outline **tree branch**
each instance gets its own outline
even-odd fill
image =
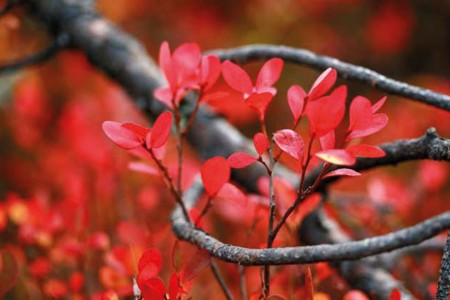
[[[304,264],[320,262],[340,261],[347,260],[355,260],[408,246],[417,244],[434,236],[446,229],[450,228],[450,212],[447,212],[422,222],[414,226],[384,235],[376,237],[334,245],[307,246],[299,247],[287,247],[264,249],[256,249],[234,246],[225,244],[181,219],[176,216],[173,219],[173,230],[178,238],[185,240],[198,246],[199,248],[207,250],[213,256],[221,260],[250,266],[269,265]]]
[[[16,71],[21,68],[40,63],[44,62],[52,57],[61,50],[69,45],[69,37],[65,34],[61,34],[56,37],[54,41],[44,49],[39,52],[13,62],[8,63],[4,65],[0,65],[0,74],[10,72]]]
[[[223,61],[227,59],[241,63],[258,59],[269,59],[274,57],[278,57],[290,62],[305,65],[320,70],[324,70],[331,67],[337,70],[339,76],[345,79],[355,80],[376,88],[387,93],[412,99],[425,104],[441,108],[450,111],[450,96],[407,84],[387,77],[370,69],[344,62],[332,57],[317,54],[312,51],[284,46],[279,46],[263,44],[256,44],[230,49],[209,51],[208,54],[217,54]]]
[[[438,288],[437,293],[436,300],[447,300],[449,295],[450,283],[450,233],[449,231],[446,244],[444,249],[440,270],[440,274],[438,284]]]

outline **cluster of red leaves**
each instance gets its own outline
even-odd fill
[[[135,216],[131,219],[119,221],[117,215],[129,210],[130,203],[124,205],[121,199],[138,199],[139,213],[146,214],[161,209],[159,200],[163,194],[152,179],[145,178],[145,188],[131,192],[125,188],[130,182],[117,184],[126,177],[123,171],[127,159],[111,147],[101,134],[100,125],[105,118],[138,120],[122,95],[97,79],[90,80],[97,91],[83,94],[73,90],[71,98],[57,109],[50,106],[41,82],[33,78],[18,86],[13,102],[3,119],[1,134],[12,150],[1,149],[4,157],[0,164],[5,171],[3,179],[9,190],[21,191],[19,195],[5,192],[0,203],[0,232],[4,238],[1,244],[0,273],[9,275],[0,277],[0,294],[21,290],[47,297],[85,299],[87,294],[94,299],[115,299],[132,295],[132,278],[136,274],[134,253],[139,256],[146,248],[158,246],[163,253],[171,250],[165,243],[168,234],[167,225],[161,226],[167,215],[155,213],[161,217],[145,223]],[[320,109],[314,107],[315,103],[328,103],[321,98],[331,97],[336,104],[343,100],[344,88],[337,88],[327,96],[334,82],[333,70],[322,74],[307,94],[300,86],[294,86],[287,90],[287,102],[293,116],[293,125],[305,117],[310,122],[310,137],[320,141],[321,149],[310,155],[318,157],[325,151],[331,151],[333,163],[343,161],[350,164],[356,156],[382,155],[378,150],[369,145],[353,144],[342,146],[346,142],[356,143],[361,138],[380,130],[386,119],[378,111],[384,100],[372,105],[364,97],[356,97],[350,105],[349,124],[344,130],[336,130],[343,118],[334,117],[320,121]],[[241,168],[256,162],[265,161],[271,143],[269,135],[259,132],[253,138],[255,151],[235,153],[227,159],[215,157],[199,168],[194,167],[191,176],[200,168],[208,196],[217,200],[215,208],[211,213],[218,214],[226,220],[230,243],[238,242],[253,247],[264,247],[263,236],[267,228],[268,198],[268,181],[263,179],[259,184],[260,195],[246,194],[229,182],[230,168]],[[394,211],[389,217],[390,223],[397,224],[400,215],[407,219],[418,205],[420,197],[426,195],[434,198],[420,214],[423,218],[432,211],[439,212],[444,204],[439,192],[448,180],[448,167],[435,162],[423,161],[411,186],[389,175],[369,180],[369,197],[367,206],[359,206],[349,202],[343,211],[363,217],[372,228],[383,216],[376,207],[388,207]],[[154,161],[150,151],[158,158],[165,157],[166,162],[170,160],[168,137],[173,120],[172,114],[168,112],[159,118],[151,129],[131,123],[105,123],[105,129],[116,143],[140,158]],[[283,65],[274,60],[262,68],[255,83],[245,84],[245,89],[235,91],[251,109],[255,110],[259,119],[263,121],[276,90],[274,86]],[[203,94],[201,102],[224,96],[223,92],[211,96],[213,77],[225,68],[212,57],[209,63],[199,63],[191,75],[179,75],[172,96],[195,91]],[[283,152],[303,163],[307,157],[307,139],[291,128],[278,131],[273,135],[287,141],[279,143],[273,140]],[[295,198],[296,192],[288,182],[275,178],[275,190],[279,214],[283,214]],[[410,136],[422,135],[425,119],[432,122],[434,114],[425,114],[420,122],[414,124],[406,123],[417,111],[402,108],[398,126],[409,125],[399,130]],[[60,77],[89,80],[83,67],[87,64],[77,53],[60,59],[70,61]],[[287,227],[294,228],[307,212],[317,205],[318,197],[309,197],[287,221]],[[281,296],[288,287],[290,270],[281,267],[273,286]],[[139,162],[129,164],[132,169],[154,174],[159,172],[155,167]],[[247,278],[248,286],[259,287],[259,272],[248,271]],[[190,284],[183,278],[183,269],[177,268],[178,284],[188,293]],[[148,282],[174,277],[161,270],[152,275]],[[315,286],[323,283],[318,266],[313,266]],[[175,285],[173,278],[163,292],[174,295]],[[334,115],[343,114],[341,107],[329,105],[327,111],[334,111]],[[212,229],[215,223],[205,217],[204,226]],[[146,289],[145,271],[141,273],[142,291]],[[274,245],[286,245],[289,241],[284,237]],[[214,72],[199,70],[213,64]],[[149,232],[146,228],[155,225],[160,227]],[[162,284],[155,284],[159,287],[158,293],[163,293]],[[320,292],[314,292],[315,296],[329,296]],[[95,281],[95,290],[87,288]],[[88,286],[85,278],[86,274],[90,274]],[[185,165],[192,164],[192,160],[185,160]],[[387,230],[378,224],[378,231]],[[303,295],[303,286],[296,293]],[[233,274],[234,270],[226,269],[228,274]],[[200,74],[211,74],[201,79]]]
[[[106,135],[116,144],[122,148],[127,150],[133,155],[143,159],[152,160],[163,158],[165,151],[164,145],[165,146],[168,140],[170,134],[173,118],[172,114],[169,112],[164,112],[156,120],[152,129],[143,127],[133,123],[122,123],[110,121],[103,122],[103,129]],[[146,164],[137,162],[129,164],[131,169],[154,175],[158,175],[158,170]]]
[[[182,99],[191,91],[198,91],[207,92],[212,87],[219,77],[220,73],[220,62],[217,56],[210,55],[203,58],[198,44],[192,43],[184,44],[177,48],[171,55],[168,43],[164,42],[161,46],[159,57],[159,64],[170,87],[158,88],[155,92],[155,97],[171,108],[177,107]],[[210,94],[208,98],[203,95],[198,102],[202,102],[212,98]]]
[[[170,277],[168,288],[166,288],[164,283],[158,276],[163,265],[162,256],[159,250],[154,248],[146,250],[142,255],[138,263],[138,270],[137,283],[142,297],[147,300],[174,299],[178,299],[183,295],[187,294],[191,286],[191,281],[205,268],[210,265],[210,256],[208,252],[203,250],[198,250],[189,258],[185,258],[186,260],[182,266],[178,266],[175,258],[178,254],[175,252],[180,251],[177,241],[172,252],[172,265],[175,270]]]
[[[293,116],[293,129],[281,129],[274,133],[273,140],[281,150],[301,162],[309,160],[311,153],[305,152],[305,143],[302,137],[294,130],[303,115],[309,119],[310,133],[310,144],[314,138],[319,138],[322,150],[314,154],[326,163],[351,166],[356,162],[356,157],[384,157],[384,152],[377,147],[364,144],[351,145],[345,148],[336,144],[335,137],[335,130],[341,123],[345,113],[347,90],[346,86],[341,86],[332,91],[330,95],[326,95],[335,83],[337,75],[336,71],[332,69],[327,69],[315,81],[307,94],[301,86],[293,85],[287,92],[287,100]],[[282,68],[282,61],[278,59],[271,59],[263,66],[259,74],[256,86],[252,87],[249,76],[238,66],[228,61],[224,63],[223,72],[225,81],[233,88],[243,93],[246,102],[249,106],[257,111],[261,122],[264,123],[267,108],[277,90],[272,86],[279,78]],[[387,115],[377,112],[385,102],[385,97],[372,106],[369,100],[361,96],[356,96],[350,106],[350,123],[342,142],[347,142],[353,139],[367,136],[377,132],[387,125]],[[257,133],[254,138],[254,144],[259,157],[256,158],[248,154],[241,152],[233,154],[229,159],[230,165],[235,168],[245,167],[260,159],[262,154],[269,149],[268,136],[262,133]],[[344,175],[354,176],[359,174],[351,169],[340,169],[327,174],[327,177],[331,176]]]
[[[229,182],[232,168],[244,168],[258,161],[268,169],[270,175],[272,171],[265,161],[265,154],[273,148],[271,140],[285,153],[291,156],[306,168],[313,155],[328,164],[352,166],[356,161],[356,157],[381,157],[385,153],[380,149],[372,145],[359,144],[343,147],[346,142],[378,132],[387,124],[386,114],[376,113],[384,103],[385,97],[372,106],[369,100],[361,96],[355,97],[350,106],[350,123],[343,139],[336,144],[335,131],[344,118],[347,93],[347,88],[343,86],[336,88],[328,95],[336,80],[337,74],[335,70],[329,68],[319,76],[307,93],[298,85],[291,86],[287,93],[287,102],[294,118],[292,128],[278,130],[270,138],[265,129],[265,118],[267,109],[277,92],[274,85],[280,77],[284,62],[278,58],[271,59],[263,65],[254,84],[245,70],[230,61],[225,61],[222,65],[216,56],[203,57],[197,44],[182,44],[171,54],[166,41],[160,48],[160,65],[167,80],[168,86],[157,89],[154,96],[174,110],[177,131],[181,128],[179,113],[180,104],[190,92],[195,92],[199,94],[196,107],[218,94],[222,97],[228,93],[216,90],[212,95],[208,93],[221,74],[228,85],[239,93],[249,107],[257,112],[263,131],[255,134],[253,141],[257,156],[243,152],[234,153],[227,159],[220,157],[213,157],[202,164],[200,171],[203,184],[209,201],[200,215],[195,208],[191,216],[196,215],[195,225],[199,225],[200,218],[207,212],[214,198],[220,198],[247,205],[247,197],[235,186]],[[103,129],[108,137],[119,146],[136,156],[156,162],[159,172],[165,172],[166,168],[154,151],[163,148],[168,140],[173,120],[172,113],[166,111],[157,118],[152,129],[142,127],[133,123],[104,122]],[[139,266],[138,285],[146,299],[154,295],[166,295],[166,290],[161,280],[156,277],[161,267],[161,259],[157,251],[149,250],[141,260]],[[308,118],[310,130],[308,151],[305,151],[305,141],[295,130],[304,115]],[[179,279],[175,273],[171,278],[168,293],[171,300],[181,292]],[[156,175],[158,170],[147,165],[132,163],[132,169]],[[360,174],[352,170],[343,168],[328,173],[324,177],[344,175],[353,176]],[[311,146],[315,138],[319,139],[322,150],[311,154]],[[318,201],[309,201],[307,212],[316,206]],[[286,203],[279,208],[281,216],[290,203]]]

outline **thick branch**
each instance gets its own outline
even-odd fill
[[[439,300],[447,300],[449,295],[450,285],[450,231],[448,234],[447,241],[445,246],[441,264],[440,271],[440,275],[438,283],[438,287],[436,299]]]
[[[51,58],[61,50],[69,45],[69,37],[65,34],[61,34],[55,38],[55,39],[51,44],[41,51],[16,61],[5,64],[0,66],[0,73],[4,73],[9,72],[16,71],[21,68],[36,64],[41,63]]]
[[[267,59],[275,57],[279,57],[290,62],[305,65],[321,70],[331,67],[336,69],[340,77],[361,82],[390,94],[396,95],[412,99],[428,105],[435,106],[450,111],[450,96],[414,86],[392,79],[367,68],[344,62],[332,57],[317,54],[311,51],[284,46],[280,46],[260,44],[261,45],[250,45],[232,49],[220,50],[214,50],[209,52],[217,55],[223,60],[232,60],[242,63],[257,59]]]
[[[408,246],[417,244],[434,236],[446,229],[450,228],[450,212],[447,212],[427,220],[414,226],[381,236],[350,242],[332,245],[275,248],[265,249],[254,249],[234,246],[225,244],[177,217],[173,217],[173,230],[179,238],[190,242],[211,253],[212,256],[224,261],[254,266],[261,265],[309,264],[308,263],[337,261],[350,260],[355,260]]]

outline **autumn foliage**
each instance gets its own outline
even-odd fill
[[[430,126],[436,127],[441,135],[448,136],[450,127],[448,112],[406,104],[399,105],[396,97],[357,88],[340,79],[337,70],[329,68],[313,75],[293,72],[288,62],[280,58],[270,58],[261,63],[242,64],[238,61],[224,60],[213,54],[204,54],[200,46],[218,46],[210,40],[216,35],[218,44],[238,30],[227,23],[222,11],[243,18],[237,10],[222,2],[221,8],[209,8],[201,1],[193,1],[192,7],[181,8],[144,1],[118,1],[116,6],[100,0],[99,6],[115,21],[125,23],[127,16],[141,22],[143,12],[151,13],[153,4],[174,12],[173,22],[168,30],[186,33],[186,39],[149,44],[166,83],[154,91],[152,97],[166,107],[163,112],[149,121],[131,102],[119,87],[95,71],[84,54],[78,51],[62,51],[54,61],[11,80],[8,97],[12,100],[0,107],[1,162],[0,205],[0,297],[19,299],[35,296],[52,299],[125,299],[136,297],[146,299],[221,299],[226,297],[219,283],[222,278],[236,299],[333,299],[360,300],[373,298],[354,287],[328,263],[259,267],[245,267],[220,261],[187,241],[178,240],[170,229],[174,209],[184,221],[230,245],[258,249],[299,246],[298,227],[311,212],[320,207],[355,239],[382,234],[416,223],[447,209],[449,168],[447,163],[425,160],[397,168],[360,172],[352,169],[359,158],[374,159],[385,157],[386,153],[377,145],[397,139],[419,137]],[[383,1],[368,14],[361,30],[371,35],[363,44],[381,60],[406,50],[417,20],[411,5],[405,1]],[[328,54],[343,55],[350,42],[336,33],[329,16],[363,6],[366,1],[303,1],[299,4],[278,3],[277,10],[295,16],[300,7],[308,21],[302,29],[312,37],[320,31],[330,38],[308,42],[313,50],[333,49]],[[215,118],[222,117],[243,130],[251,143],[227,157],[198,154],[201,150],[187,144],[200,110],[205,108]],[[441,253],[432,250],[418,255],[402,257],[387,268],[418,297],[435,295]],[[256,181],[252,190],[235,180],[234,173],[260,167],[266,175]],[[411,79],[420,84],[446,93],[450,91],[448,79],[424,75]],[[250,14],[257,24],[273,12],[268,2],[251,0],[252,5],[260,7],[261,15]],[[16,33],[13,28],[23,11],[5,15],[0,29]],[[195,204],[185,202],[186,195],[200,186],[202,190]],[[282,178],[278,171],[285,167],[294,172],[294,178]],[[341,179],[326,191],[320,189],[321,183]],[[306,179],[310,171],[317,171],[318,177],[310,184]],[[401,299],[400,291],[394,289],[389,300]],[[382,28],[393,28],[392,37],[384,34]],[[168,21],[153,14],[156,21],[163,24]]]

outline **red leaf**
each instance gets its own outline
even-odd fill
[[[267,151],[269,148],[269,142],[267,136],[262,133],[259,132],[255,134],[253,138],[254,147],[260,157],[265,151]]]
[[[173,273],[170,279],[169,286],[169,299],[177,299],[177,295],[179,294],[179,289],[180,287],[179,282],[179,278],[177,274],[175,273]]]
[[[140,279],[138,275],[138,280],[137,280],[139,288],[140,288],[142,297],[146,300],[158,300],[165,299],[165,296],[166,292],[164,283],[158,278],[153,278],[145,281],[141,280]]]
[[[204,85],[203,90],[204,88],[204,91],[208,90],[218,79],[220,75],[222,66],[220,61],[218,57],[214,55],[209,55],[207,56],[202,58],[202,63],[201,68],[202,72],[201,74],[202,76],[201,81]]]
[[[202,165],[201,170],[201,175],[204,187],[209,196],[212,197],[216,195],[220,190],[224,184],[228,182],[230,177],[230,168],[226,159],[222,157],[215,157],[208,160]]]
[[[170,108],[173,108],[173,103],[172,101],[174,96],[172,90],[168,87],[159,87],[161,88],[157,88],[154,92],[154,98],[155,98],[165,104]]]
[[[342,169],[338,169],[330,172],[326,174],[323,178],[325,178],[337,176],[360,176],[361,174],[351,169],[343,168]]]
[[[228,163],[231,168],[243,168],[248,166],[252,164],[258,160],[254,157],[249,154],[242,152],[237,152],[233,154],[227,159]]]
[[[306,95],[306,92],[301,87],[297,85],[292,85],[289,89],[287,93],[288,104],[294,118],[294,123],[296,123],[302,114],[304,108],[304,104]]]
[[[130,162],[128,166],[129,169],[135,171],[151,175],[157,175],[159,174],[158,170],[149,165],[145,163],[139,162]]]
[[[180,275],[180,279],[183,283],[192,279],[200,273],[203,269],[209,265],[211,261],[211,257],[208,251],[204,250],[197,250],[196,252],[185,267],[184,268]]]
[[[399,289],[394,289],[389,298],[389,300],[401,300],[401,293]]]
[[[384,104],[386,102],[387,98],[385,95],[384,97],[380,99],[377,103],[374,104],[371,108],[372,113],[376,113]]]
[[[147,147],[150,149],[154,148],[158,148],[162,146],[167,142],[170,132],[172,124],[173,116],[171,112],[166,111],[159,115],[159,116],[156,120],[153,127],[149,140],[147,142]]]
[[[223,63],[222,68],[222,73],[224,79],[230,87],[242,93],[247,94],[251,94],[253,91],[253,85],[251,80],[248,74],[240,67],[228,60]]]
[[[369,100],[361,96],[356,96],[353,100],[350,106],[350,123],[349,130],[350,134],[348,135],[347,140],[358,137],[364,137],[372,134],[377,132],[386,126],[388,119],[386,115],[381,113],[373,114],[371,104]]]
[[[154,264],[158,270],[158,274],[162,266],[162,257],[160,252],[158,249],[152,248],[153,249],[149,249],[144,252],[139,260],[138,265],[138,270],[140,271],[148,264]]]
[[[313,300],[314,298],[314,287],[312,275],[311,270],[309,266],[306,267],[305,280],[305,285],[306,295],[305,299],[308,300]]]
[[[312,86],[308,94],[310,100],[312,100],[320,97],[327,93],[330,88],[335,84],[337,77],[337,73],[335,69],[329,68],[323,72],[316,80]]]
[[[273,98],[273,94],[269,93],[263,93],[259,94],[251,94],[246,100],[246,104],[250,107],[258,112],[259,117],[261,121],[264,121],[265,117],[265,113],[267,109],[268,106]]]
[[[190,77],[195,73],[199,67],[202,58],[201,51],[197,43],[186,43],[181,45],[173,52],[172,59],[172,65],[174,72],[176,72],[177,81],[176,84],[186,83],[184,81],[191,79]]]
[[[246,207],[248,203],[246,195],[239,189],[234,185],[230,183],[226,183],[217,195],[217,198],[227,201],[229,201],[233,202],[241,207]]]
[[[174,74],[172,66],[172,62],[170,50],[168,43],[165,40],[161,45],[159,55],[159,63],[160,67],[164,74],[170,86],[173,87],[176,85],[175,75]]]
[[[320,143],[322,150],[329,150],[334,148],[335,146],[335,134],[334,130],[333,130],[328,133],[327,134],[320,137]]]
[[[152,263],[148,263],[140,270],[139,271],[137,280],[139,285],[145,285],[145,281],[146,282],[157,277],[159,271],[156,265]]]
[[[346,152],[347,151],[356,156],[373,158],[384,157],[386,154],[383,150],[378,147],[370,145],[364,144],[359,144],[357,145],[353,145],[346,148]]]
[[[272,58],[265,63],[262,67],[258,75],[256,82],[256,91],[264,91],[264,88],[271,87],[278,81],[284,64],[283,60],[279,58]]]
[[[146,128],[136,124],[132,123],[123,123],[122,126],[127,129],[134,132],[135,133],[143,138],[145,138],[148,133],[148,132],[152,131],[148,128]]]
[[[345,101],[347,93],[347,89],[346,86],[341,86],[336,88],[330,96],[326,96],[319,99],[315,101],[309,102],[306,109],[306,113],[310,122],[311,131],[316,133],[316,136],[320,137],[337,128],[340,123],[341,122],[345,112]]]
[[[304,144],[302,137],[294,131],[289,129],[278,130],[274,135],[274,141],[280,148],[282,150],[291,156],[298,160],[303,160]]]
[[[138,135],[134,132],[124,127],[121,123],[110,121],[105,121],[102,126],[105,133],[114,143],[124,149],[130,150],[138,147],[143,144],[143,139]]]
[[[340,149],[333,149],[329,150],[326,150],[318,152],[315,155],[326,162],[337,165],[346,165],[350,166],[355,164],[356,160],[356,157],[349,153],[348,151]]]

